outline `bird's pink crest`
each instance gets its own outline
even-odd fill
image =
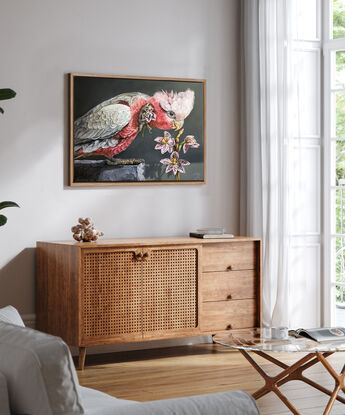
[[[163,91],[159,91],[154,94],[154,98],[158,101],[161,107],[165,111],[173,111],[176,115],[176,120],[183,120],[189,115],[193,108],[194,104],[194,100],[195,94],[191,89],[187,89],[186,91],[177,93],[172,91],[171,92]]]

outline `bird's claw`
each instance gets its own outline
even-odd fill
[[[148,124],[152,121],[156,120],[156,114],[153,105],[149,103],[146,103],[141,109],[138,118],[139,128],[139,132],[143,134],[144,136],[145,129],[146,127],[150,133],[152,130],[152,127]]]
[[[110,166],[133,165],[137,165],[145,162],[145,160],[143,159],[125,159],[111,158],[113,159],[108,159],[106,160],[106,164]]]

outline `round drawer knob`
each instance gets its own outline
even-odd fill
[[[230,324],[228,324],[226,328],[226,330],[231,330],[232,329],[232,325]]]

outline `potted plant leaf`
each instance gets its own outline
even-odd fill
[[[0,100],[7,100],[15,97],[16,96],[16,92],[9,88],[0,88]],[[0,107],[0,113],[2,113],[3,115],[4,111],[3,108]]]
[[[16,92],[9,88],[0,88],[0,100],[7,100],[15,97],[16,96]],[[2,201],[4,202],[0,202],[0,210],[10,207],[19,207],[17,203],[9,201]],[[7,221],[7,217],[1,214],[0,215],[0,226],[1,226],[5,225]],[[4,109],[0,107],[0,113],[4,113]]]
[[[14,207],[19,207],[19,205],[17,203],[9,201],[2,201],[4,202],[0,202],[0,210],[5,209],[3,208]],[[1,214],[0,215],[0,226],[1,226],[5,225],[7,221],[7,217]]]

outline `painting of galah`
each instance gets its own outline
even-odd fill
[[[194,92],[189,89],[183,92],[177,92],[158,91],[151,97],[140,92],[123,93],[101,103],[91,109],[84,115],[74,121],[74,135],[75,153],[76,157],[83,156],[100,155],[110,159],[127,149],[140,132],[146,128],[150,130],[154,128],[172,130],[178,130],[183,126],[185,118],[191,113],[194,105]],[[115,158],[113,162],[124,164],[128,161],[126,161]],[[133,160],[129,163],[133,164]]]
[[[166,167],[162,169],[161,158],[157,157],[155,150],[160,145],[155,138],[161,135],[163,148],[172,152],[173,146],[169,147],[169,139],[165,145],[163,139],[175,131],[176,135],[183,130],[190,132],[185,141],[183,151],[196,146],[190,137],[198,136],[198,146],[203,143],[204,101],[203,81],[185,81],[151,78],[141,78],[101,77],[71,74],[71,126],[72,182],[84,182],[172,181]],[[197,153],[195,166],[203,167],[203,148]],[[194,168],[194,175],[198,180],[192,181],[203,181],[205,177]]]

